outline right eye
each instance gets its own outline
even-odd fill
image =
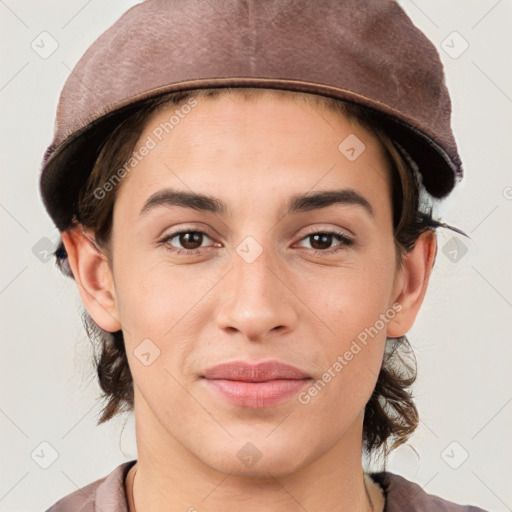
[[[200,248],[205,238],[203,237],[210,238],[205,232],[199,230],[185,229],[166,235],[159,243],[165,246],[166,249],[177,254],[196,254],[201,252],[205,252],[204,249],[209,251],[213,247]],[[176,247],[171,242],[175,240],[174,244],[181,244],[182,247]]]

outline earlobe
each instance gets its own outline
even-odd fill
[[[399,337],[404,335],[411,329],[423,301],[426,293],[431,272],[434,264],[437,247],[435,232],[428,230],[420,235],[413,249],[403,257],[401,273],[400,286],[395,301],[401,305],[401,309],[399,313],[388,325],[387,335],[390,337]]]
[[[114,332],[120,330],[121,326],[118,319],[117,304],[112,273],[105,254],[93,243],[93,235],[83,231],[81,224],[61,233],[62,240],[66,249],[70,266],[83,303],[89,314],[97,325],[107,332]]]

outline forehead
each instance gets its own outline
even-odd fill
[[[200,97],[182,104],[163,106],[149,118],[134,151],[141,153],[145,147],[151,146],[134,170],[123,180],[121,194],[128,193],[141,209],[148,196],[165,186],[224,197],[227,203],[234,198],[240,198],[242,190],[246,198],[257,198],[266,193],[266,204],[273,198],[296,195],[317,188],[326,189],[344,186],[359,190],[370,199],[389,188],[389,165],[382,146],[375,135],[354,120],[321,104],[291,93],[286,95],[271,92],[253,97],[244,97],[238,94],[226,94],[209,98]]]

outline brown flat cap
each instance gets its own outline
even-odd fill
[[[462,166],[450,124],[451,104],[438,51],[393,0],[148,0],[131,8],[92,44],[77,64],[64,85],[59,101],[54,138],[44,156],[39,188],[46,208],[59,230],[69,227],[78,193],[93,165],[105,136],[119,121],[121,116],[135,109],[138,101],[173,91],[212,87],[250,87],[275,88],[319,94],[357,103],[377,111],[388,134],[405,149],[419,167],[426,190],[433,196],[439,198],[446,196],[462,176]]]

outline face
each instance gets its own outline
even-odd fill
[[[324,108],[268,95],[249,100],[232,95],[200,100],[159,142],[153,130],[168,120],[177,106],[166,107],[152,116],[139,142],[138,151],[150,136],[158,142],[121,182],[113,213],[112,276],[115,313],[122,327],[134,383],[138,440],[155,453],[177,454],[218,470],[243,475],[286,474],[326,456],[347,457],[347,446],[360,447],[364,407],[374,388],[382,360],[386,336],[399,317],[397,301],[403,282],[397,264],[393,234],[389,168],[382,148],[374,135],[351,120]],[[229,374],[211,369],[222,363],[235,363]],[[242,366],[271,362],[266,372]],[[275,362],[294,367],[301,373],[288,373]],[[191,201],[191,193],[209,197]]]

